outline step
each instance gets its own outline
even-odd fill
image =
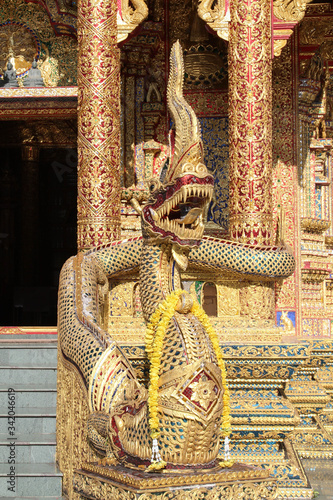
[[[56,407],[45,407],[25,408],[15,407],[14,421],[9,422],[9,419],[7,407],[4,408],[0,408],[0,434],[8,435],[9,430],[8,426],[14,427],[14,437],[20,434],[47,434],[54,433],[56,428]]]
[[[39,463],[27,464],[17,463],[11,467],[15,467],[12,484],[16,491],[9,491],[7,481],[10,480],[10,464],[0,464],[0,492],[7,495],[10,498],[17,497],[19,498],[26,497],[27,493],[32,497],[39,497],[46,498],[50,496],[62,498],[62,475],[56,465],[51,463]]]
[[[30,497],[24,496],[16,497],[1,496],[1,500],[66,500],[66,498],[61,496],[62,497],[54,496],[36,496]]]
[[[46,384],[48,386],[52,384],[56,387],[57,375],[57,370],[56,365],[48,367],[32,367],[28,366],[2,366],[0,370],[0,378],[2,386],[7,386],[7,388],[19,389],[23,381],[29,380],[30,383],[35,385],[38,384],[42,387]]]
[[[16,497],[1,496],[1,500],[66,500],[66,498],[61,496],[62,497],[54,496],[38,496],[28,497],[24,496]]]
[[[10,456],[15,457],[15,461],[18,463],[50,463],[55,461],[56,445],[56,437],[55,432],[51,434],[16,434],[14,441],[7,434],[0,435],[0,463],[7,463]]]
[[[34,326],[26,327],[17,327],[13,326],[9,327],[4,326],[0,326],[0,334],[1,342],[8,340],[12,342],[23,342],[33,340],[38,341],[42,340],[46,340],[52,342],[57,342],[57,326],[47,327],[32,327]]]
[[[56,441],[56,393],[57,371],[57,340],[56,335],[30,335],[1,335],[0,340],[0,498],[27,500],[37,499],[62,500],[62,475],[55,465]],[[15,492],[7,489],[11,465],[15,467]],[[8,464],[8,460],[13,459],[14,454],[15,464]]]
[[[32,342],[21,344],[23,343],[4,343],[0,342],[0,367],[11,366],[48,367],[57,365],[57,344],[53,343],[32,343]]]
[[[8,392],[8,386],[0,385],[0,408],[5,408],[8,406],[9,396],[13,402],[13,394],[14,396],[15,405],[22,408],[29,407],[56,407],[56,402],[57,392],[55,384],[44,385],[41,389],[41,384],[25,384],[21,383],[15,390],[15,392]]]

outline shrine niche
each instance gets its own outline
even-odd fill
[[[35,33],[29,28],[21,23],[5,23],[0,26],[0,70],[2,75],[4,74],[8,61],[14,64],[17,76],[22,77],[31,67],[32,61],[40,56],[40,43]]]
[[[5,0],[1,3],[0,12],[0,42],[1,58],[0,62],[2,74],[9,59],[16,71],[19,85],[23,87],[23,79],[32,65],[33,59],[37,60],[38,68],[41,70],[44,82],[47,87],[66,86],[76,85],[77,44],[76,37],[75,17],[73,12],[60,15],[61,23],[54,22],[54,13],[59,18],[56,2],[49,2],[47,6],[45,2],[30,2],[23,0],[15,2]],[[66,19],[71,29],[65,28]]]

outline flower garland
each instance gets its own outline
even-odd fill
[[[151,317],[146,332],[146,350],[150,364],[150,371],[149,375],[150,379],[148,394],[149,422],[153,443],[151,464],[146,471],[151,471],[163,469],[166,465],[166,462],[162,460],[159,452],[157,440],[160,434],[159,428],[158,407],[158,388],[160,364],[164,338],[168,325],[175,312],[176,306],[179,300],[182,290],[177,290],[169,295],[158,307]]]
[[[159,452],[157,440],[160,434],[159,428],[158,407],[158,389],[160,364],[164,338],[169,323],[175,312],[179,297],[186,292],[180,289],[173,292],[160,304],[152,315],[146,331],[146,350],[150,364],[150,382],[148,392],[149,422],[153,443],[151,464],[146,471],[160,470],[165,467],[167,463],[162,460]],[[228,437],[231,431],[230,402],[230,397],[229,390],[227,386],[225,365],[219,345],[218,338],[215,331],[211,325],[208,317],[202,308],[198,303],[194,302],[190,311],[201,323],[205,329],[212,343],[213,348],[217,358],[218,365],[221,371],[222,381],[222,385],[224,389],[223,400],[223,406],[221,430],[222,437],[225,437],[225,460],[219,464],[224,467],[230,467],[234,462],[230,460]]]
[[[146,330],[145,340],[146,346],[146,350],[149,360],[150,360],[153,353],[156,349],[157,335],[157,329],[158,323],[164,319],[165,320],[169,318],[168,322],[164,321],[166,330],[168,323],[171,319],[174,314],[176,306],[178,302],[180,295],[185,292],[182,290],[177,290],[168,295],[166,299],[162,302],[159,305],[153,314],[151,315],[149,323]],[[163,341],[165,332],[162,334],[161,328],[161,323],[158,328],[160,329],[159,333],[163,335]]]

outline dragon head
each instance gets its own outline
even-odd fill
[[[203,235],[204,227],[204,216],[213,194],[214,179],[209,173],[203,161],[203,147],[199,123],[194,111],[184,99],[183,92],[184,67],[181,47],[178,40],[172,47],[170,61],[170,73],[168,85],[168,107],[173,119],[175,127],[175,133],[170,133],[170,150],[169,157],[162,171],[160,179],[151,179],[149,187],[149,198],[142,209],[142,226],[144,236],[159,241],[170,243],[182,248],[187,248],[198,246]]]

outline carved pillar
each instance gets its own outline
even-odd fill
[[[245,243],[269,245],[272,241],[272,139],[271,134],[272,104],[271,35],[271,0],[233,0],[230,5],[229,54],[229,125],[230,147],[230,234],[232,239]]]
[[[22,201],[21,205],[22,209],[21,256],[21,261],[20,280],[22,285],[28,286],[32,286],[36,285],[36,265],[38,257],[37,252],[39,207],[39,147],[36,145],[23,145],[21,150],[22,156]]]
[[[78,8],[78,48],[79,52],[78,75],[79,92],[78,97],[78,249],[83,250],[103,244],[119,237],[120,227],[120,181],[119,168],[120,146],[120,53],[117,43],[117,0],[80,0]]]

